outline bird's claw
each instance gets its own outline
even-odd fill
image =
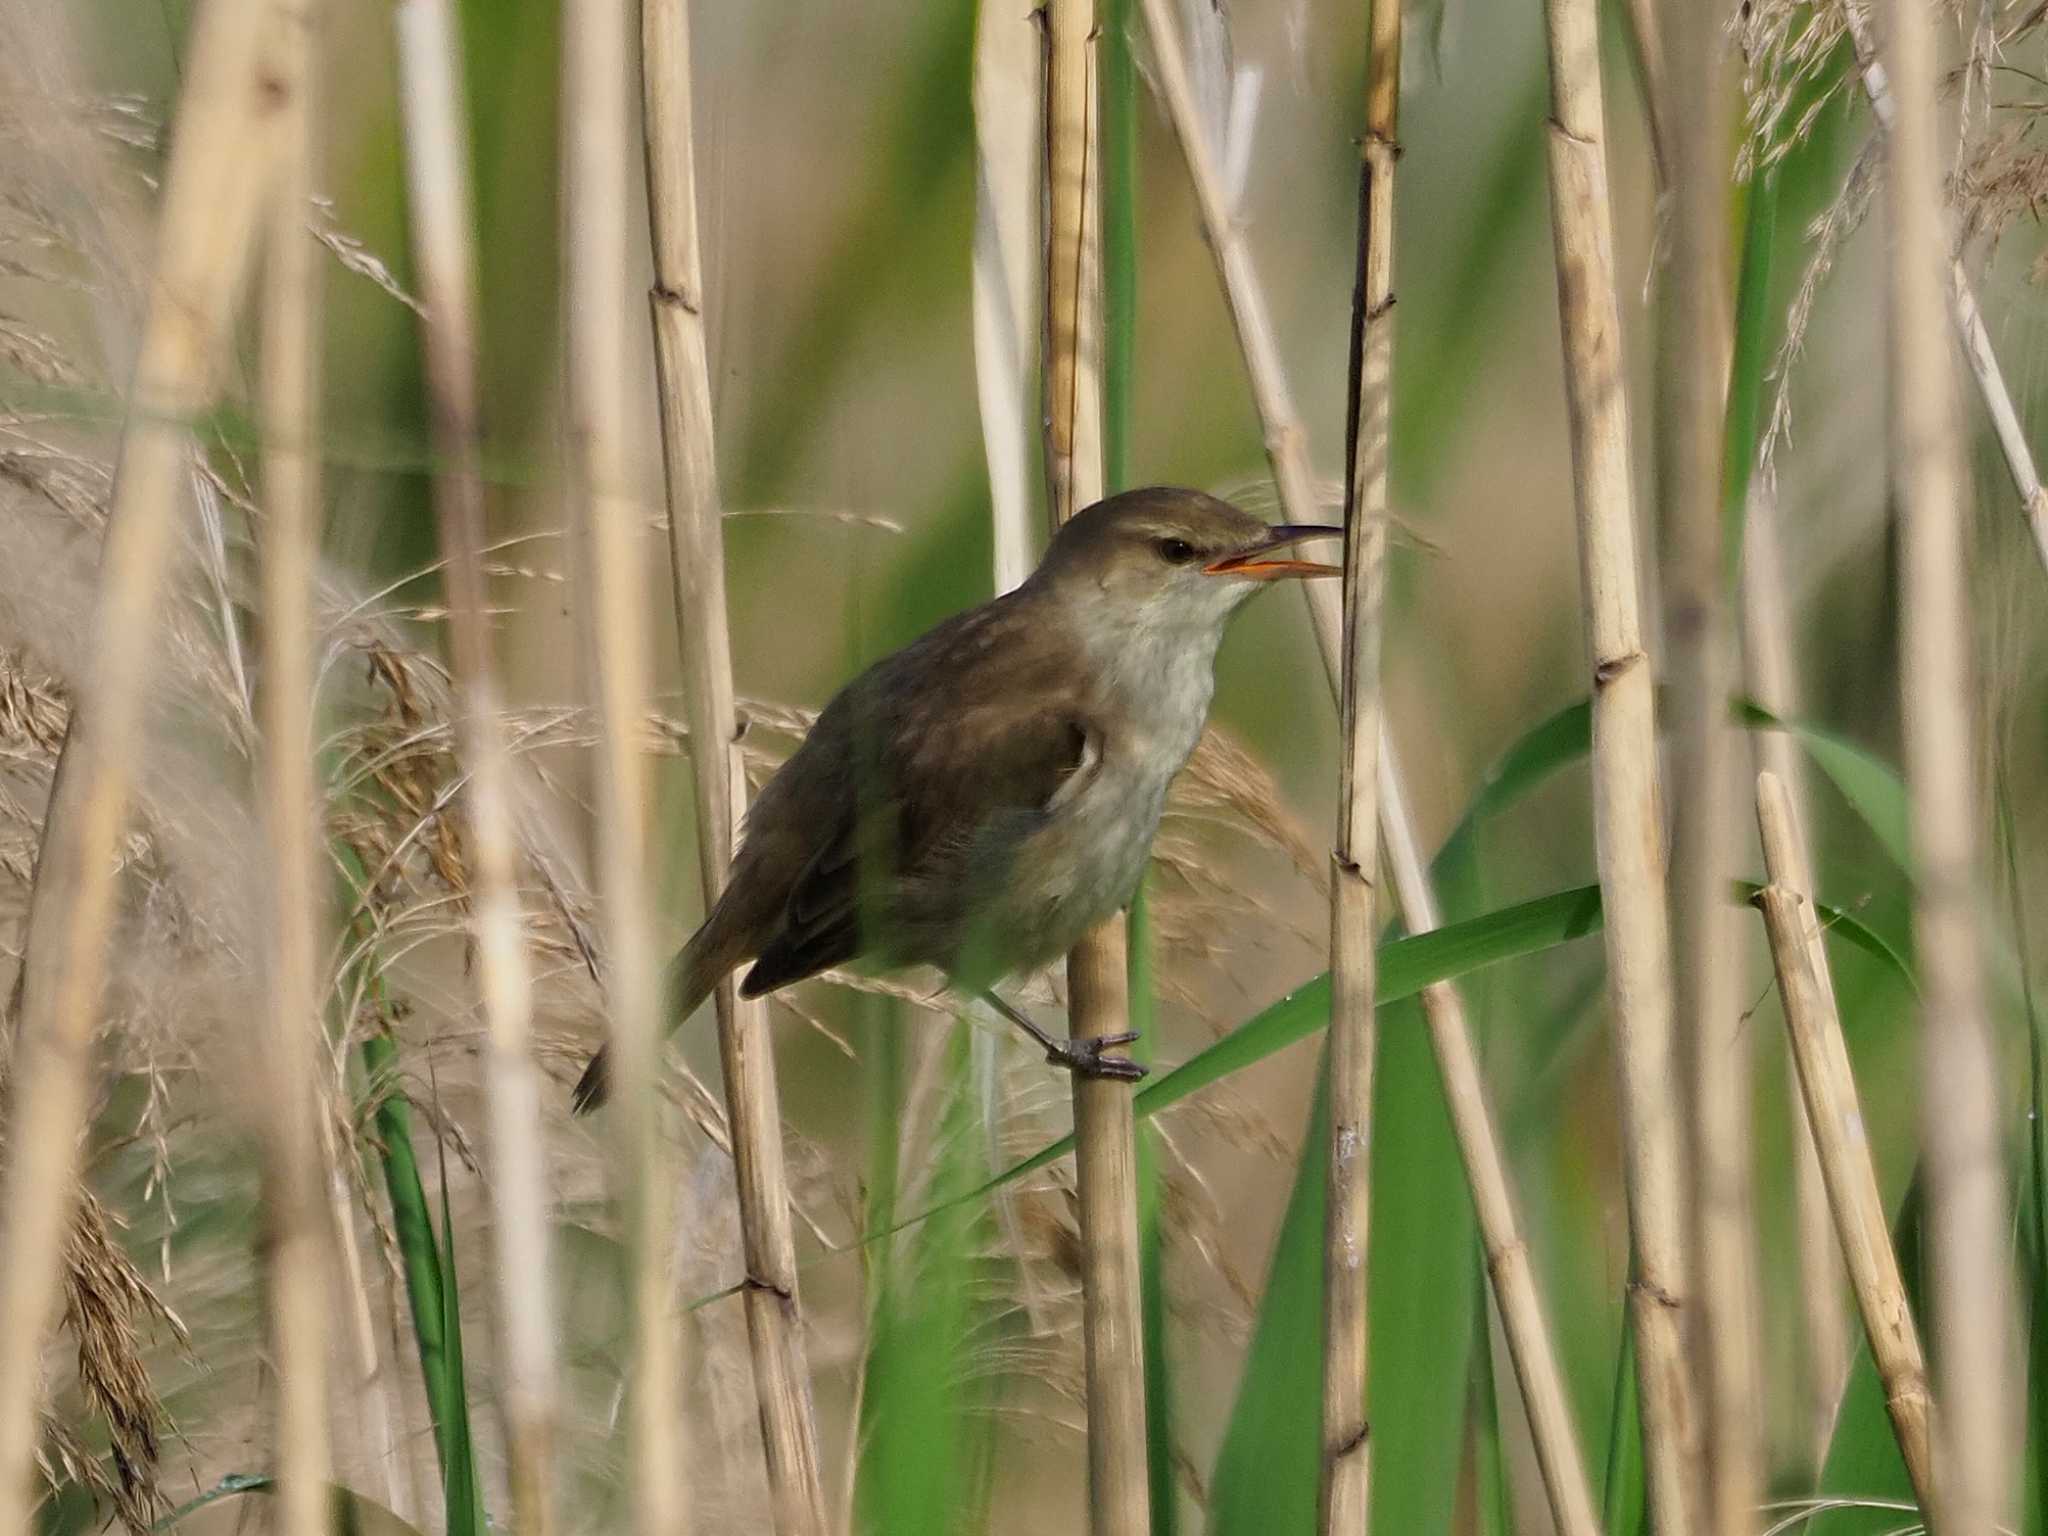
[[[1147,1066],[1128,1057],[1104,1054],[1110,1048],[1131,1044],[1139,1038],[1138,1032],[1132,1031],[1104,1036],[1073,1039],[1055,1046],[1047,1052],[1048,1061],[1064,1067],[1078,1076],[1134,1082],[1146,1077],[1149,1070]]]

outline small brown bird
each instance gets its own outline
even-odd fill
[[[1141,877],[1171,781],[1195,748],[1214,690],[1213,664],[1227,621],[1242,603],[1275,577],[1337,575],[1339,568],[1283,556],[1302,540],[1343,535],[1337,527],[1266,524],[1254,515],[1192,489],[1147,488],[1116,495],[1080,512],[1059,531],[1033,575],[1014,591],[953,618],[871,667],[840,691],[756,799],[724,893],[669,968],[671,1023],[684,1021],[729,971],[752,960],[739,991],[751,998],[849,962],[880,969],[935,965],[961,994],[982,998],[1030,1034],[1054,1061],[1082,1073],[1135,1079],[1144,1068],[1104,1049],[1135,1037],[1058,1040],[991,992],[1002,978],[1043,966],[1129,901]],[[579,1113],[605,1101],[607,1055],[600,1049],[574,1089]]]

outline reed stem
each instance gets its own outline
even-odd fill
[[[2011,1357],[2002,1115],[1979,945],[1978,838],[1963,452],[1951,347],[1941,311],[1947,246],[1937,122],[1938,74],[1933,17],[1921,0],[1899,0],[1890,6],[1886,58],[1893,103],[1885,167],[1892,242],[1889,278],[1891,484],[1899,518],[1902,709],[1915,883],[1914,933],[1923,1008],[1923,1127],[1941,1427],[1929,1524],[1944,1536],[1990,1536],[2006,1515],[2006,1376]]]
[[[273,885],[274,924],[265,1058],[265,1216],[275,1374],[279,1531],[288,1536],[323,1536],[332,1458],[327,1421],[327,1326],[332,1268],[322,1201],[322,1155],[315,1128],[325,1122],[316,1043],[321,1035],[317,959],[322,910],[317,869],[312,591],[321,515],[320,396],[321,265],[308,224],[316,165],[317,0],[276,5],[265,55],[274,98],[274,160],[262,298],[263,545],[263,769]]]
[[[1703,1516],[1719,1536],[1749,1536],[1762,1495],[1762,1399],[1758,1340],[1752,1147],[1753,1037],[1743,1017],[1740,959],[1726,890],[1734,877],[1740,823],[1736,775],[1738,745],[1727,702],[1734,676],[1723,495],[1729,365],[1726,122],[1719,11],[1708,4],[1675,8],[1664,81],[1675,109],[1671,128],[1673,240],[1664,370],[1674,394],[1661,486],[1667,542],[1664,588],[1676,717],[1672,772],[1675,829],[1671,886],[1675,997],[1691,1101],[1695,1185],[1691,1203],[1706,1453]]]
[[[1767,770],[1757,776],[1757,808],[1768,882],[1757,898],[1767,926],[1797,1076],[1840,1245],[1904,1464],[1923,1511],[1935,1509],[1932,1412],[1924,1355],[1892,1241],[1832,987],[1818,917],[1809,893],[1802,836],[1785,783]]]
[[[641,0],[643,132],[655,280],[650,296],[666,479],[670,560],[691,745],[703,900],[707,912],[723,890],[747,796],[733,683],[697,214],[687,0]],[[775,1527],[782,1536],[822,1536],[827,1528],[817,1430],[806,1351],[772,1041],[765,1002],[740,998],[729,976],[714,991],[746,1271],[744,1298]]]
[[[1046,445],[1049,503],[1055,528],[1103,495],[1102,380],[1103,340],[1098,39],[1095,0],[1052,0],[1046,11]],[[1150,1524],[1136,1141],[1129,1084],[1076,1073],[1073,1094],[1084,1307],[1090,1526],[1093,1536],[1143,1536]],[[1116,1035],[1128,1028],[1128,968],[1124,919],[1120,915],[1085,937],[1068,958],[1070,1032],[1076,1039]]]
[[[680,1345],[668,1287],[672,1177],[659,1123],[656,1081],[661,1033],[645,849],[649,846],[647,776],[639,740],[650,699],[649,641],[642,543],[644,518],[628,483],[624,431],[628,370],[625,336],[629,174],[629,14],[625,0],[570,0],[563,17],[564,190],[569,432],[574,495],[586,541],[583,623],[598,703],[598,862],[609,954],[618,1155],[625,1188],[633,1343],[629,1427],[634,1528],[644,1536],[677,1536],[684,1523],[678,1392]]]
[[[1318,1522],[1323,1536],[1363,1531],[1370,1522],[1368,1237],[1370,1219],[1373,1081],[1376,1052],[1375,971],[1381,718],[1380,675],[1392,374],[1394,191],[1401,21],[1399,0],[1374,0],[1371,4],[1347,412],[1343,642],[1340,670],[1340,780],[1331,892],[1331,1013],[1326,1061],[1329,1112],[1323,1266],[1324,1345]]]
[[[976,166],[976,212],[972,277],[976,382],[991,501],[994,590],[1011,591],[1031,573],[1037,541],[1033,455],[1044,451],[1039,437],[1041,400],[1034,399],[1044,294],[1041,159],[1043,148],[1043,33],[1035,16],[981,4],[976,19],[973,89]]]
[[[1958,254],[1949,253],[1941,274],[1945,300],[1967,367],[1977,387],[2044,566],[2048,566],[2048,488],[2044,488],[2019,412],[2008,389],[1973,289]],[[1888,134],[1896,132],[1900,111],[1897,61],[1888,76],[1869,15],[1863,4],[1845,4],[1841,11],[1857,56],[1865,91],[1880,128]],[[1949,238],[1938,200],[1927,214],[1946,252]]]
[[[1654,677],[1641,629],[1624,360],[1613,264],[1596,7],[1590,0],[1545,0],[1553,114],[1545,129],[1579,536],[1585,630],[1593,696],[1595,829],[1603,898],[1612,1018],[1621,1080],[1621,1116],[1634,1260],[1628,1307],[1635,1334],[1651,1511],[1659,1536],[1687,1536],[1698,1527],[1698,1421],[1688,1360],[1684,1129],[1674,1069],[1671,960],[1658,803]]]
[[[396,9],[412,248],[425,309],[422,333],[437,468],[433,489],[446,588],[460,739],[468,771],[465,800],[473,877],[473,919],[487,1040],[485,1063],[492,1178],[488,1180],[498,1252],[496,1297],[515,1526],[524,1534],[542,1536],[554,1527],[552,1455],[557,1409],[557,1374],[539,1073],[531,1048],[531,978],[518,885],[512,773],[491,653],[484,560],[486,529],[476,365],[476,264],[464,94],[448,0],[402,0]]]

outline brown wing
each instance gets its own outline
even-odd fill
[[[870,954],[899,963],[949,964],[945,935],[963,925],[969,884],[996,878],[1022,841],[1054,812],[1059,795],[1099,758],[1099,741],[1072,690],[1072,658],[1030,603],[1014,596],[959,616],[870,670],[835,698],[786,769],[790,802],[834,803],[839,812],[791,889],[777,929],[741,986],[750,997]],[[785,786],[771,783],[756,816],[766,818],[769,796]]]

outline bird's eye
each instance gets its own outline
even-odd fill
[[[1197,555],[1196,549],[1187,541],[1177,538],[1164,538],[1157,542],[1157,550],[1162,559],[1172,565],[1184,565],[1194,560]]]

